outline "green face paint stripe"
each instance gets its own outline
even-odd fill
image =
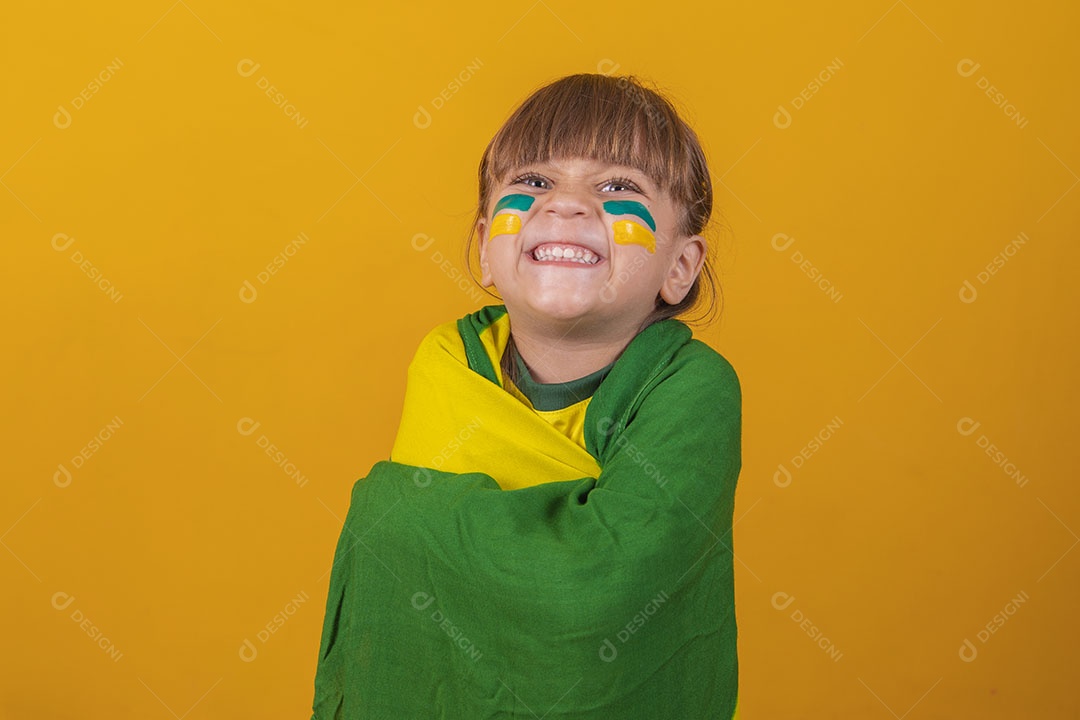
[[[493,215],[494,215],[505,209],[511,209],[526,212],[530,209],[535,199],[533,196],[522,194],[510,194],[500,199],[494,208]]]
[[[624,215],[628,214],[637,216],[645,222],[651,230],[656,231],[656,225],[652,216],[643,204],[635,201],[608,201],[603,203],[603,207],[606,212],[613,215]]]

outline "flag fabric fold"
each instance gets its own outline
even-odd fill
[[[315,681],[313,720],[386,718],[462,720],[557,719],[591,720],[737,717],[738,670],[732,532],[735,489],[741,465],[741,390],[733,367],[674,318],[653,323],[631,340],[587,404],[581,447],[502,388],[497,359],[507,333],[505,306],[489,306],[455,323],[441,325],[424,339],[409,369],[405,408],[391,459],[378,462],[353,486],[349,509],[335,550]]]

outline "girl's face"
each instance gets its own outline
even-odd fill
[[[671,305],[684,299],[704,261],[705,243],[701,236],[677,237],[677,212],[673,202],[641,170],[578,158],[555,160],[515,169],[504,184],[495,187],[489,207],[478,225],[483,286],[496,286],[512,317],[549,324],[573,322],[571,329],[611,336],[635,333],[652,310],[658,293]]]

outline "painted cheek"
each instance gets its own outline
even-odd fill
[[[493,238],[498,235],[516,234],[520,231],[521,225],[521,219],[516,215],[509,213],[505,213],[495,217],[491,223],[490,230],[489,239]]]
[[[494,208],[493,215],[505,209],[509,209],[518,210],[522,212],[528,212],[535,200],[533,196],[522,194],[509,194],[500,199]]]
[[[648,228],[632,220],[618,220],[613,223],[614,239],[616,243],[625,244],[636,244],[644,247],[651,253],[655,253],[655,238],[652,231],[656,230],[656,224],[651,214],[641,202],[626,200],[616,200],[603,203],[604,211],[612,215],[633,215],[646,223]]]
[[[613,223],[614,237],[615,242],[621,244],[635,244],[643,246],[651,253],[655,253],[655,238],[653,234],[650,230],[636,222],[629,220],[620,220]]]
[[[493,212],[494,216],[490,228],[489,239],[499,235],[516,234],[520,231],[522,222],[520,217],[512,212],[503,212],[510,211],[528,212],[535,200],[533,196],[521,194],[509,194],[500,199],[496,205]]]
[[[634,215],[643,221],[654,233],[656,229],[656,224],[653,217],[646,207],[642,203],[635,201],[624,200],[622,201],[607,201],[603,203],[603,208],[608,214],[616,216],[621,215]]]

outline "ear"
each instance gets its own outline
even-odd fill
[[[661,297],[670,305],[676,305],[684,299],[701,271],[706,254],[706,241],[701,235],[694,235],[685,239],[681,247],[673,259],[667,276],[660,290]]]
[[[477,223],[476,230],[479,247],[479,254],[480,266],[482,271],[481,284],[484,287],[489,287],[493,285],[493,281],[487,260],[488,239],[486,234],[487,228],[487,222],[486,218],[481,218]]]

